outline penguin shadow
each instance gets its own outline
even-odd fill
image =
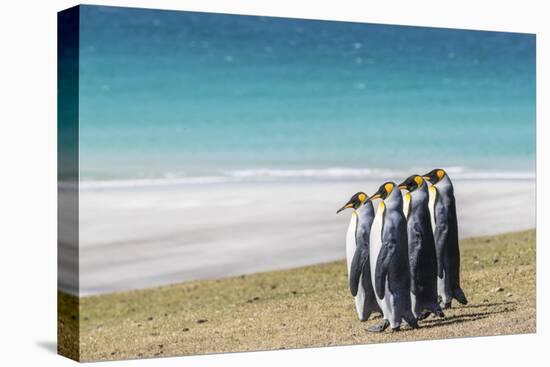
[[[425,329],[469,322],[471,322],[484,319],[494,315],[512,312],[516,310],[514,307],[507,307],[503,309],[475,312],[463,313],[442,318],[433,318],[426,320],[420,321],[420,328]],[[463,306],[456,310],[465,309],[472,309],[483,307],[499,306],[513,304],[516,302],[503,302],[499,303],[479,305]]]
[[[484,308],[498,306],[503,306],[516,304],[516,302],[514,301],[504,301],[502,302],[486,303],[474,304],[470,304],[461,306],[456,309],[469,309]]]

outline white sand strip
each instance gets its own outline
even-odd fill
[[[341,259],[345,256],[345,235],[350,213],[334,214],[359,189],[372,194],[381,182],[309,182],[305,183],[246,183],[185,185],[162,188],[112,189],[80,192],[80,295],[86,295],[155,286],[198,279],[217,278],[270,270],[294,267]],[[535,228],[535,180],[501,181],[455,180],[460,236],[466,237]]]

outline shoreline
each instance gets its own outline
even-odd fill
[[[388,180],[399,180],[409,176],[411,172],[422,172],[426,170],[391,170],[385,171],[377,170],[373,173],[363,173],[369,169],[349,168],[329,168],[327,169],[292,169],[280,170],[274,169],[238,170],[227,172],[220,172],[207,175],[169,175],[158,177],[112,178],[108,179],[90,178],[81,179],[78,185],[71,181],[59,181],[59,188],[68,190],[77,188],[81,191],[124,190],[137,190],[182,188],[206,185],[240,185],[273,184],[277,185],[292,184],[307,184],[357,182],[384,182]],[[469,171],[449,172],[454,182],[491,181],[499,180],[508,181],[536,181],[536,172],[530,170],[526,171]]]

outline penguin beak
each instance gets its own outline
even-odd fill
[[[403,184],[398,185],[398,188],[401,190],[408,190],[408,186],[406,184],[402,183]]]
[[[381,198],[381,194],[378,192],[374,194],[374,195],[367,199],[367,201],[370,201]]]
[[[431,183],[431,179],[430,176],[426,175],[421,176],[424,178],[422,179],[424,179]]]
[[[341,208],[336,211],[336,214],[338,214],[344,210],[348,208],[352,208],[354,205],[355,204],[351,201],[347,201],[349,202],[347,203]]]

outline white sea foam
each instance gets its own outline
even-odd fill
[[[267,178],[303,178],[326,179],[391,179],[405,177],[413,173],[422,174],[430,170],[430,168],[393,169],[371,168],[348,168],[332,167],[334,168],[316,169],[271,169],[265,168],[241,170],[225,171],[224,175],[235,178],[244,179]],[[445,169],[454,179],[535,179],[536,176],[534,172],[526,171],[506,171],[484,170],[474,170],[459,166],[445,167]]]
[[[202,176],[166,174],[159,178],[100,180],[91,180],[85,179],[80,182],[80,190],[111,189],[117,189],[151,187],[161,187],[187,185],[248,182],[285,181],[305,181],[309,180],[322,181],[367,180],[398,180],[414,173],[421,174],[427,172],[428,168],[395,169],[357,168],[331,167],[333,168],[285,169],[259,168],[230,170],[222,171],[217,174]],[[445,168],[453,180],[534,180],[536,176],[535,172],[527,171],[516,171],[476,170],[457,166]],[[61,182],[58,188],[63,189],[75,188],[75,184]]]
[[[358,177],[366,177],[372,174],[372,170],[367,168],[337,168],[315,169],[276,169],[261,168],[257,169],[251,169],[227,171],[224,173],[231,177],[241,178],[262,177],[276,177],[280,178],[289,177],[309,177],[320,178],[324,177],[331,178]]]
[[[80,183],[80,189],[98,189],[121,188],[136,188],[143,187],[166,186],[189,184],[203,184],[220,183],[228,180],[222,176],[189,176],[187,177],[167,177],[157,178],[135,179],[100,180],[82,180]]]

